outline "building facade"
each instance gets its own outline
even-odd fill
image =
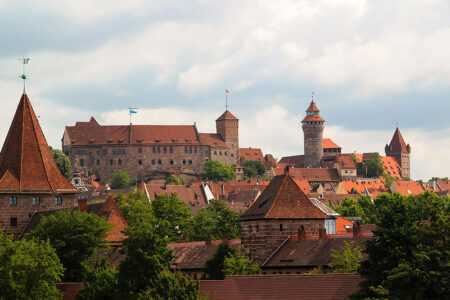
[[[409,144],[406,144],[398,128],[397,128],[395,132],[389,145],[386,144],[385,149],[386,156],[393,157],[399,163],[401,170],[401,178],[411,178],[410,169],[410,158],[411,148]]]
[[[109,181],[112,173],[121,170],[127,171],[131,176],[144,180],[157,173],[169,173],[195,175],[203,173],[203,164],[208,160],[217,160],[228,165],[234,165],[239,163],[239,120],[227,110],[216,121],[216,133],[199,133],[195,124],[191,125],[124,125],[102,126],[92,117],[89,122],[78,122],[73,126],[66,126],[62,141],[62,148],[64,152],[70,159],[72,166],[87,174],[97,174],[103,183]]]
[[[306,111],[306,117],[301,121],[304,134],[304,166],[307,168],[319,168],[320,164],[323,154],[323,136],[324,124],[325,120],[319,115],[319,110],[313,100]]]
[[[4,229],[5,233],[17,236],[25,227],[34,213],[63,208],[76,206],[76,195],[78,191],[59,171],[27,95],[23,93],[0,155],[0,228]]]

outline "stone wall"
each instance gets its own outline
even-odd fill
[[[303,225],[307,235],[318,235],[319,228],[324,228],[324,220],[322,219],[285,220],[281,219],[277,220],[269,219],[271,220],[265,220],[245,221],[241,222],[241,243],[244,249],[244,253],[249,257],[261,264],[280,246],[285,239],[291,236],[297,235],[300,225]]]
[[[7,234],[13,234],[16,236],[24,229],[34,212],[45,211],[66,208],[75,206],[76,200],[75,194],[63,195],[10,195],[2,194],[0,197],[0,228],[3,228]],[[62,196],[62,201],[61,205],[55,205],[55,196]],[[39,204],[34,206],[33,201],[33,196],[39,196]],[[10,205],[10,196],[16,197],[16,205]],[[17,226],[11,226],[11,218],[16,218],[17,222]]]
[[[307,168],[320,168],[320,162],[322,158],[323,154],[323,136],[324,124],[312,124],[304,123],[302,127],[304,134],[304,166]]]

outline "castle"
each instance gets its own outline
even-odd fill
[[[227,109],[216,121],[216,133],[199,133],[195,125],[145,125],[100,125],[92,116],[89,122],[76,122],[75,126],[66,126],[62,140],[62,149],[69,158],[73,168],[77,168],[85,174],[95,174],[104,182],[109,180],[112,173],[121,170],[128,172],[131,176],[144,180],[158,173],[169,173],[195,175],[203,173],[203,164],[208,160],[216,160],[228,165],[234,165],[239,163],[239,120]]]

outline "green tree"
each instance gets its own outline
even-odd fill
[[[13,241],[11,235],[5,235],[0,230],[0,299],[10,300],[21,299],[61,299],[62,294],[56,287],[55,283],[60,282],[64,269],[58,258],[55,251],[50,245],[48,241],[40,241],[36,239]]]
[[[233,256],[233,251],[228,245],[220,244],[216,252],[212,258],[206,262],[205,267],[205,272],[208,279],[213,280],[221,280],[225,278],[224,264],[226,257]]]
[[[72,167],[69,159],[61,150],[50,147],[50,149],[52,153],[57,166],[61,174],[69,180],[73,179],[72,178]]]
[[[359,162],[359,161],[355,154],[351,153],[353,154],[350,155],[352,159],[355,163]]]
[[[352,298],[357,299],[365,298],[390,299],[445,299],[450,297],[450,274],[449,270],[450,252],[450,235],[449,208],[450,201],[448,197],[438,197],[433,193],[427,192],[415,197],[406,197],[397,193],[380,195],[375,202],[378,218],[377,226],[374,232],[374,238],[366,242],[365,252],[368,256],[368,260],[362,262],[359,272],[363,279],[360,285],[360,290]]]
[[[261,176],[266,174],[266,168],[264,164],[260,161],[252,160],[248,160],[244,162],[243,167],[245,176],[249,178],[256,176]]]
[[[239,247],[232,253],[228,256],[225,257],[224,263],[223,273],[226,275],[257,275],[261,273],[261,270],[258,264],[253,262],[251,259],[247,259],[241,252],[241,248]]]
[[[327,266],[331,271],[333,273],[357,273],[360,263],[362,259],[362,246],[353,246],[353,242],[344,241],[344,243],[340,249],[331,249],[331,254],[332,260]],[[325,269],[321,266],[319,266],[307,274],[319,274],[326,273]]]
[[[371,159],[363,164],[363,175],[366,177],[375,178],[373,177],[378,177],[382,176],[384,172],[384,168],[381,159],[380,155],[377,153],[372,153]]]
[[[119,189],[126,188],[133,184],[135,182],[126,171],[120,170],[119,171],[112,173],[111,177],[112,179],[111,188],[114,189]]]
[[[176,175],[172,174],[166,178],[166,184],[169,185],[185,185],[186,183],[182,178],[178,178]]]
[[[114,194],[113,197],[120,209],[125,218],[129,224],[139,224],[152,221],[153,216],[154,218],[152,207],[149,200],[147,198],[141,191],[135,191],[130,193],[126,196],[121,193]]]
[[[117,275],[118,273],[116,269],[107,263],[106,259],[96,259],[98,260],[91,259],[86,265],[86,272],[83,281],[84,283],[83,288],[77,295],[77,300],[86,300],[95,299],[112,300],[117,299],[115,292],[117,288]]]
[[[230,166],[227,166],[218,161],[214,160],[209,160],[204,163],[204,173],[201,177],[204,179],[207,179],[221,181],[226,181],[231,180],[236,178],[236,174],[234,168]]]
[[[428,181],[439,181],[437,180],[442,181],[447,181],[449,180],[448,177],[433,177]]]
[[[158,231],[161,236],[166,236],[169,242],[179,242],[181,234],[187,237],[191,236],[191,233],[193,217],[189,210],[184,203],[184,202],[179,199],[177,195],[159,195],[151,202],[152,210],[158,224]]]
[[[107,248],[106,235],[111,226],[105,219],[93,214],[66,209],[46,217],[43,217],[36,228],[31,234],[34,237],[44,241],[49,240],[66,270],[64,276],[64,281],[78,281],[82,280],[85,269],[84,263],[98,252]]]
[[[371,224],[375,223],[377,218],[376,215],[376,210],[374,205],[371,200],[370,196],[363,195],[358,197],[358,199],[350,198],[346,197],[340,206],[332,206],[333,211],[334,210],[342,216],[347,217],[361,217],[362,221],[360,222],[363,224]]]
[[[232,239],[240,238],[240,224],[238,219],[241,214],[230,209],[223,200],[210,200],[211,205],[204,209],[200,209],[194,219],[191,235],[191,240],[204,240],[206,233],[210,233],[211,239],[216,240],[226,237]]]
[[[383,175],[382,175],[385,180],[385,185],[384,183],[385,188],[388,188],[389,189],[393,182],[397,181],[397,179],[393,177],[385,172],[384,171]]]

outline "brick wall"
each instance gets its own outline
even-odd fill
[[[0,195],[0,228],[5,229],[5,233],[9,234],[13,234],[16,236],[24,229],[34,212],[52,210],[76,206],[75,194],[64,195],[60,195],[62,198],[62,205],[55,205],[55,195],[4,195]],[[39,205],[33,205],[32,200],[32,196],[39,196]],[[16,205],[10,205],[10,196],[17,196]],[[11,218],[17,218],[17,226],[11,226]]]
[[[243,246],[245,254],[259,263],[263,263],[281,244],[287,237],[297,235],[300,225],[304,226],[306,235],[318,235],[319,228],[324,228],[324,220],[322,219],[277,220],[269,219],[271,220],[265,220],[245,221],[241,222],[241,243]]]
[[[310,124],[304,123],[302,127],[304,134],[304,167],[316,168],[320,167],[320,162],[322,158],[323,154],[323,136],[324,124]]]

